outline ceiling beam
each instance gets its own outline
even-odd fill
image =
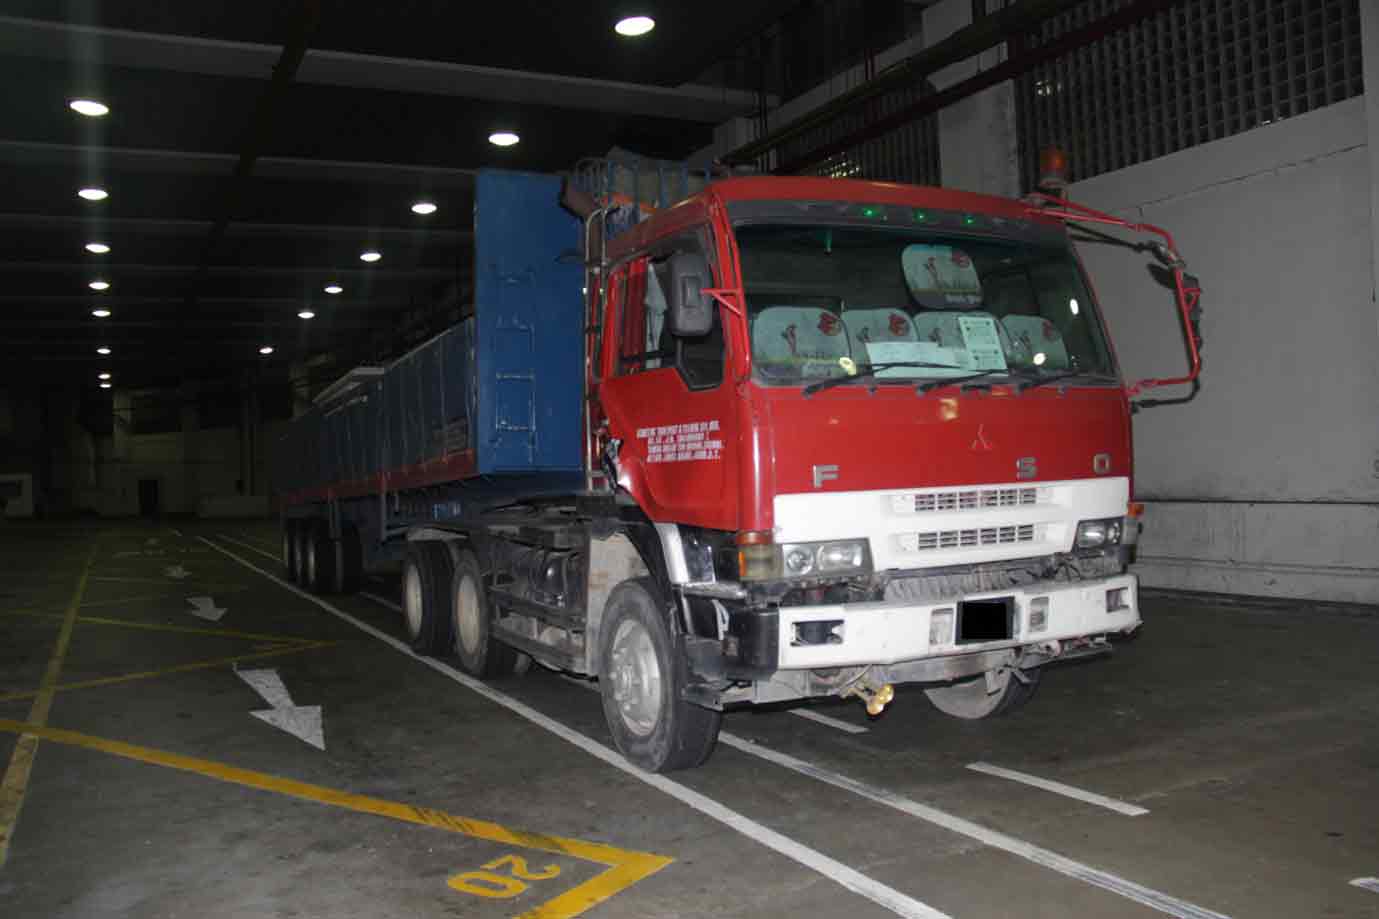
[[[211,228],[212,222],[208,220],[158,218],[80,217],[14,213],[0,213],[0,229],[14,229],[29,232],[41,231],[86,232],[95,227],[114,233],[183,237],[188,236],[204,236]],[[405,227],[383,227],[313,224],[253,223],[234,222],[226,231],[227,238],[309,238],[359,240],[362,234],[375,241],[409,241],[421,238],[443,242],[462,242],[472,238],[472,231]]]
[[[191,151],[92,146],[27,141],[0,140],[0,164],[21,166],[52,165],[86,168],[94,162],[117,171],[199,176],[227,177],[240,159],[236,154]],[[471,190],[477,170],[434,166],[285,157],[259,156],[254,163],[254,177],[309,182],[356,182],[362,184],[392,184],[440,189]]]
[[[142,276],[177,277],[196,274],[201,270],[207,277],[226,278],[240,277],[253,278],[298,278],[309,276],[341,280],[378,281],[423,279],[446,280],[457,278],[458,272],[455,267],[427,268],[423,267],[387,269],[371,268],[335,268],[327,266],[271,266],[213,265],[203,269],[191,264],[171,265],[120,263],[18,261],[0,261],[0,273],[31,274],[37,273],[94,274],[110,278]]]
[[[529,105],[677,119],[714,124],[754,111],[759,101],[754,93],[703,86],[668,87],[423,60],[310,48],[305,55],[296,78],[297,83],[457,97]],[[235,78],[268,80],[281,50],[273,45],[133,31],[0,15],[0,53],[65,60],[99,49],[95,57],[107,66],[150,69]]]

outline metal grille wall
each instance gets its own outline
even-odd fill
[[[844,112],[830,121],[782,144],[775,152],[777,168],[790,173],[838,178],[852,178],[936,186],[941,184],[939,144],[936,116],[927,116],[833,154],[804,168],[794,168],[792,163],[857,132],[863,130],[871,123],[913,103],[933,91],[926,80],[923,85],[906,87],[885,94],[856,109]]]
[[[1024,187],[1032,187],[1038,174],[1038,150],[1054,142],[1068,151],[1072,180],[1082,179],[1241,132],[1350,98],[1363,92],[1359,0],[1185,0],[1167,10],[1033,70],[1015,81]],[[1043,24],[1039,32],[1026,38],[1026,47],[1035,47],[1129,5],[1129,0],[1091,0]]]

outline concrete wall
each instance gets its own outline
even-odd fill
[[[1367,140],[1366,98],[1359,98],[1079,183],[1068,192],[1074,200],[1168,228],[1203,284],[1205,363],[1201,393],[1188,404],[1142,411],[1135,420],[1137,492],[1148,504],[1140,573],[1146,585],[1237,593],[1379,603],[1379,320],[1373,295],[1371,205],[1373,155]],[[1184,349],[1175,325],[1170,294],[1148,274],[1146,257],[1105,245],[1082,245],[1127,378],[1175,375],[1185,367]]]

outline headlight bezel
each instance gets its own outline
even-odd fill
[[[1100,551],[1120,547],[1125,531],[1125,521],[1123,515],[1114,517],[1096,518],[1079,521],[1074,532],[1072,547],[1074,551]]]
[[[874,571],[868,539],[860,538],[765,544],[739,546],[739,577],[746,582],[780,581],[799,582],[818,582],[841,581],[870,575]]]

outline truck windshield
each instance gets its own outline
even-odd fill
[[[1114,376],[1114,367],[1076,261],[1067,247],[988,237],[933,234],[851,226],[750,224],[737,226],[755,375],[761,382],[773,385],[798,385],[858,373],[859,369],[888,365],[867,376],[880,383],[963,377]]]

